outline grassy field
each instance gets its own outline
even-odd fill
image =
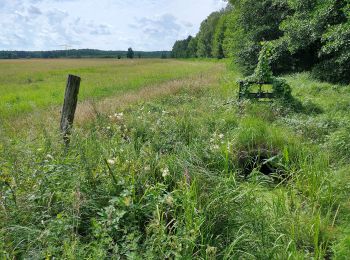
[[[64,148],[56,126],[59,118],[56,106],[61,100],[62,88],[57,98],[47,94],[50,98],[30,108],[2,105],[3,121],[0,138],[0,258],[59,259],[249,259],[347,259],[350,254],[350,165],[350,87],[317,82],[306,73],[285,76],[293,89],[293,95],[302,103],[298,109],[279,103],[237,102],[237,81],[241,76],[239,72],[221,62],[149,61],[124,62],[110,61],[73,61],[68,62],[73,72],[83,75],[87,93],[81,95],[84,101],[79,104],[77,119],[69,150]],[[18,79],[15,72],[20,66],[13,65],[1,70],[1,93],[20,93],[28,84],[31,88],[38,76],[50,78],[54,85],[41,83],[42,89],[38,93],[47,93],[44,89],[61,88],[69,69],[61,69],[67,61],[42,63],[38,61],[22,61]],[[18,83],[10,88],[4,79],[11,78]],[[118,82],[124,75],[129,75],[121,86]],[[109,89],[101,94],[99,87]],[[29,76],[34,82],[24,83]],[[28,96],[36,97],[29,91]]]
[[[92,60],[79,59],[81,60],[68,59],[68,60],[61,59],[59,60],[0,60],[0,115],[3,117],[15,117],[25,112],[32,112],[33,110],[46,108],[52,105],[57,105],[62,103],[65,87],[65,83],[68,73],[82,76],[82,85],[80,93],[80,100],[92,99],[97,100],[104,97],[139,89],[143,87],[171,80],[178,79],[197,73],[206,72],[214,65],[208,62],[194,63],[175,61],[153,60],[144,59],[140,60],[92,59]]]

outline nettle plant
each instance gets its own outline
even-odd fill
[[[247,98],[251,98],[252,88],[257,85],[272,85],[272,94],[273,98],[281,99],[287,101],[292,99],[291,88],[284,79],[275,77],[274,78],[270,64],[271,48],[269,43],[262,43],[263,46],[259,56],[258,63],[253,75],[247,77],[242,81],[240,81],[241,85],[240,93],[240,97]],[[257,97],[260,98],[259,94]]]

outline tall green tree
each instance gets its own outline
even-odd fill
[[[213,38],[216,28],[217,25],[221,16],[221,12],[214,12],[208,16],[208,18],[201,23],[200,30],[197,36],[198,43],[197,46],[197,56],[199,57],[203,57],[207,58],[212,57]]]
[[[281,22],[290,14],[290,10],[288,6],[287,0],[230,0],[232,7],[232,9],[227,20],[227,29],[225,35],[226,39],[224,41],[224,50],[230,54],[238,64],[242,66],[243,70],[246,74],[250,74],[253,72],[258,60],[258,56],[261,49],[261,42],[274,40],[280,38],[283,34],[279,27]]]
[[[219,59],[225,58],[225,54],[223,46],[225,35],[227,19],[227,15],[225,14],[223,14],[220,18],[216,27],[215,32],[213,37],[212,56]]]
[[[271,54],[268,60],[274,73],[313,70],[313,75],[323,80],[350,83],[350,0],[228,0],[230,5],[224,10],[212,13],[201,23],[200,30],[196,37],[176,42],[173,49],[173,57],[214,57],[219,58],[230,57],[242,68],[244,73],[251,74],[256,66],[259,54],[264,42],[268,42],[271,47]]]
[[[130,48],[132,47],[128,48],[127,54],[127,58],[132,59],[134,58],[134,52],[132,48]]]
[[[175,58],[187,58],[191,57],[190,54],[189,50],[188,48],[189,44],[193,38],[192,36],[188,36],[188,38],[181,40],[176,41],[173,47],[172,52],[172,57]]]
[[[279,44],[285,45],[292,56],[298,58],[297,67],[304,69],[314,69],[314,75],[322,79],[333,81],[348,81],[349,63],[350,56],[349,47],[349,1],[345,0],[290,0],[288,3],[294,15],[289,16],[282,22],[280,27],[284,33],[283,37],[279,40]]]
[[[197,56],[197,51],[198,41],[197,37],[193,37],[188,44],[187,50],[188,54],[189,57],[192,58],[196,58]]]

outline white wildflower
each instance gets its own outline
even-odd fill
[[[213,145],[212,148],[212,150],[218,150],[219,148],[219,146],[217,145]]]
[[[170,173],[169,169],[167,167],[163,169],[161,169],[163,179],[164,178],[166,178]]]
[[[219,138],[222,139],[224,138],[224,134],[219,134]]]
[[[170,206],[173,206],[174,202],[174,200],[172,196],[170,195],[168,195],[165,200],[166,204]]]
[[[55,159],[54,158],[52,155],[48,154],[46,156],[47,159],[51,160]]]
[[[123,120],[124,114],[122,113],[116,113],[115,112],[114,117],[119,120]]]
[[[111,159],[107,160],[107,161],[109,165],[114,165],[115,164],[115,160],[114,159]]]

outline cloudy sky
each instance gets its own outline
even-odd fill
[[[224,0],[0,0],[0,50],[43,50],[64,49],[63,45],[68,45],[72,48],[92,48],[108,50],[124,50],[131,46],[137,50],[170,50],[175,40],[185,38],[188,34],[195,35],[198,31],[201,22],[213,11],[220,9],[225,6]]]

